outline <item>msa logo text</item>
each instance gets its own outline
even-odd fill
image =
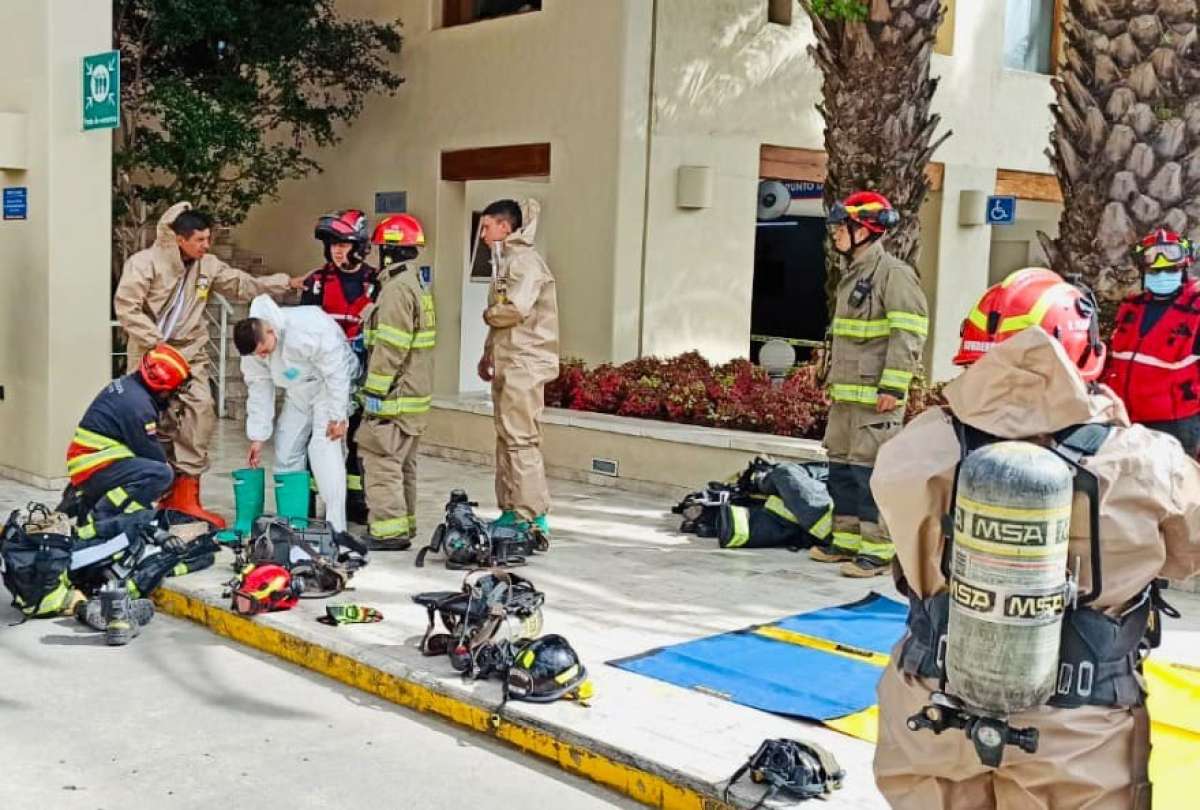
[[[1036,596],[1028,595],[1011,595],[1005,600],[1004,613],[1005,617],[1020,618],[1035,618],[1060,615],[1065,610],[1065,597],[1062,593],[1058,594]]]
[[[995,604],[996,597],[995,593],[984,589],[975,587],[956,579],[951,579],[949,590],[952,599],[961,606],[970,610],[985,613],[991,612]]]
[[[956,511],[956,529],[980,540],[1015,545],[1046,545],[1062,543],[1068,540],[1068,525],[1066,521],[1057,521],[1052,523],[1003,520],[971,514],[969,530],[967,524],[968,514],[961,508]]]

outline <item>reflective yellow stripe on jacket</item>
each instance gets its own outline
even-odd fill
[[[764,507],[768,512],[772,513],[786,521],[795,524],[799,524],[799,520],[795,516],[778,496],[773,495],[768,497]]]
[[[852,403],[870,405],[875,405],[878,397],[878,389],[874,386],[843,384],[834,384],[829,387],[829,397],[835,402]]]
[[[434,299],[430,293],[425,293],[420,296],[424,321],[429,328],[425,330],[419,331],[415,334],[412,344],[412,349],[433,349],[436,344],[436,315]]]
[[[385,324],[380,324],[374,329],[367,331],[367,342],[369,346],[378,343],[388,344],[396,348],[407,350],[420,349],[433,349],[436,345],[436,329],[423,330],[415,333],[400,330]]]
[[[891,328],[888,320],[861,320],[845,318],[834,318],[830,331],[833,336],[857,339],[873,339],[887,337]]]
[[[133,458],[134,454],[129,448],[120,442],[77,426],[73,439],[73,443],[93,450],[93,452],[72,457],[67,461],[67,472],[70,477],[91,469],[99,465],[122,459]]]
[[[393,377],[390,375],[369,373],[367,376],[362,389],[369,393],[379,395],[386,395],[392,385]]]
[[[380,399],[368,396],[364,398],[364,408],[365,412],[372,415],[388,417],[404,414],[420,414],[428,412],[431,408],[432,396],[418,397],[400,397],[392,399]]]
[[[889,311],[886,316],[889,329],[896,329],[911,332],[923,337],[927,336],[928,330],[928,318],[920,314],[900,311]]]
[[[907,391],[914,376],[912,372],[884,368],[879,381],[879,387],[903,391]]]

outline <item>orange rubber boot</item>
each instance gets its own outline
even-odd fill
[[[226,521],[218,515],[205,510],[200,501],[200,477],[181,474],[177,474],[172,488],[166,497],[159,502],[159,507],[173,509],[209,523],[219,529],[226,529]]]

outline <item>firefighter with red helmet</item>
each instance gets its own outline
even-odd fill
[[[828,486],[834,505],[833,542],[812,547],[810,557],[820,562],[842,563],[841,574],[852,577],[871,577],[884,573],[890,565],[895,549],[869,489],[869,483],[878,448],[901,429],[909,385],[920,363],[928,327],[926,299],[914,269],[886,252],[880,238],[899,223],[899,216],[887,198],[875,192],[859,192],[834,205],[828,215],[834,248],[850,262],[838,283],[835,312],[831,326],[831,354],[827,386],[832,403],[824,442],[829,458]]]
[[[181,353],[167,344],[160,344],[141,356],[138,370],[114,380],[102,390],[84,413],[67,451],[67,470],[71,484],[81,497],[81,512],[92,516],[96,520],[149,507],[171,488],[174,476],[158,435],[158,421],[169,400],[191,378],[190,366]]]
[[[1132,252],[1142,274],[1143,291],[1127,297],[1117,312],[1108,365],[1103,379],[1124,402],[1131,420],[1176,437],[1192,458],[1200,451],[1200,285],[1188,272],[1194,261],[1192,242],[1177,233],[1159,227],[1137,243]]]
[[[370,249],[367,217],[361,210],[349,209],[328,213],[319,218],[314,229],[314,237],[323,244],[326,263],[306,276],[300,304],[320,307],[334,318],[343,330],[361,364],[365,365],[366,355],[363,322],[366,310],[376,299],[379,289],[378,271],[366,262]],[[361,414],[355,410],[350,417],[347,438],[347,495],[346,510],[349,521],[365,524],[367,517],[361,467],[356,440]]]
[[[1159,576],[1183,580],[1200,572],[1200,469],[1170,438],[1130,423],[1113,390],[1097,384],[1106,364],[1094,297],[1047,269],[1021,269],[986,291],[963,323],[961,348],[953,362],[968,368],[945,388],[946,407],[930,409],[915,419],[880,452],[870,486],[896,539],[895,581],[909,601],[908,630],[893,650],[879,684],[879,736],[873,763],[876,783],[893,810],[1044,808],[1149,810],[1151,791],[1148,770],[1150,744],[1143,661],[1156,642],[1166,608],[1153,583]],[[1010,606],[1030,580],[1019,572],[1046,565],[1031,547],[1048,542],[1025,533],[1051,510],[973,502],[963,493],[968,479],[1008,496],[1035,481],[983,480],[965,460],[989,445],[1002,452],[1027,443],[1053,449],[1077,481],[1065,534],[1067,562],[1059,576],[1078,571],[1078,592],[1038,614],[1037,624],[1061,616],[1062,632],[1049,647],[1036,636],[1005,635],[1002,653],[1019,662],[1039,658],[1053,677],[1050,697],[1034,689],[1020,697],[1031,705],[1010,708],[965,728],[941,723],[949,717],[963,717],[948,667],[965,612],[1013,628]],[[1011,730],[1030,728],[1038,732],[1034,750],[1005,747],[1000,720]],[[1001,585],[998,593],[968,586],[985,569]],[[978,676],[1000,683],[1021,671],[1002,673],[980,661]],[[990,765],[980,751],[1005,751]],[[984,563],[977,550],[985,545],[992,557]],[[989,639],[985,629],[975,631],[976,641]]]
[[[366,378],[362,388],[364,418],[359,433],[359,449],[363,461],[366,497],[370,515],[369,539],[376,550],[405,550],[416,533],[417,479],[417,449],[431,404],[433,375],[433,351],[436,341],[436,317],[432,289],[407,263],[416,259],[426,240],[420,221],[409,214],[387,216],[376,225],[371,241],[381,249],[380,298],[368,316],[367,329],[369,348]]]

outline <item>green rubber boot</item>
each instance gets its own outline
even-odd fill
[[[287,518],[294,528],[307,528],[310,515],[310,474],[306,471],[301,471],[278,473],[274,474],[276,512],[279,516]]]
[[[519,520],[516,512],[512,510],[504,510],[496,520],[491,523],[492,527],[508,527],[515,526]]]
[[[233,471],[235,504],[235,526],[231,529],[218,532],[215,538],[220,542],[235,543],[248,536],[252,530],[254,521],[263,514],[265,503],[265,469],[244,468]]]

